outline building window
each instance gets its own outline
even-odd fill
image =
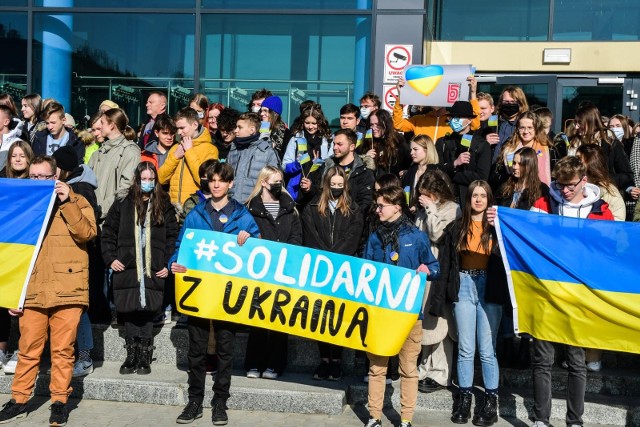
[[[614,2],[610,2],[599,0],[587,0],[579,2],[563,0],[556,0],[554,4],[554,15],[553,40],[562,41],[632,41],[640,39],[640,2],[636,0],[621,0]]]
[[[278,0],[275,2],[265,2],[265,0],[201,0],[202,8],[221,9],[251,9],[262,10],[267,9],[271,10],[276,9],[286,10],[291,9],[305,9],[309,10],[314,9],[335,10],[352,9],[365,10],[370,9],[372,0]]]
[[[69,13],[57,14],[35,13],[34,18],[34,50],[33,73],[34,90],[60,100],[65,105],[70,106],[75,115],[90,115],[96,112],[101,101],[110,97],[129,114],[132,125],[146,120],[146,91],[157,88],[168,92],[171,112],[187,103],[189,94],[193,89],[194,67],[194,39],[195,17],[190,14],[161,14]]]
[[[0,93],[8,93],[12,95],[17,103],[19,104],[22,97],[26,95],[27,81],[27,13],[21,13],[3,12],[0,16],[0,49],[3,59],[0,63]]]
[[[321,103],[325,112],[337,112],[340,107],[368,88],[370,32],[370,18],[356,15],[252,15],[203,15],[201,46],[201,88],[211,99],[244,111],[253,91],[264,86],[283,99],[284,108],[283,115],[289,122],[298,115],[298,104],[307,98]]]
[[[467,0],[437,0],[435,13],[436,31],[435,40],[452,41],[538,41],[547,40],[548,36],[549,8],[549,0],[508,1],[497,4]]]

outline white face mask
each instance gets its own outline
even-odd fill
[[[370,108],[366,107],[361,107],[360,110],[361,117],[366,120],[370,115]]]
[[[624,137],[624,128],[620,127],[615,127],[610,129],[614,134],[619,141],[623,141],[622,140]]]
[[[252,112],[255,113],[259,113],[261,109],[261,107],[259,106],[252,106],[251,109]]]

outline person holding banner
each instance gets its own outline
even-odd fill
[[[553,214],[574,218],[583,218],[605,220],[615,220],[606,202],[602,200],[600,190],[596,185],[588,183],[586,167],[578,157],[568,156],[559,161],[554,168],[553,173],[555,180],[551,183],[549,200],[539,199],[530,210],[538,212]],[[534,396],[534,418],[536,427],[548,427],[551,414],[552,396],[552,369],[555,357],[554,343],[533,337],[533,350],[532,369]],[[585,350],[581,347],[566,345],[566,360],[568,369],[566,422],[568,426],[581,426],[585,398],[587,370],[585,359]]]
[[[440,249],[441,277],[434,284],[432,304],[424,309],[435,315],[443,315],[447,301],[453,303],[453,312],[458,332],[458,353],[457,366],[459,394],[455,399],[451,421],[458,424],[466,424],[471,416],[472,393],[474,373],[474,359],[477,346],[480,357],[485,394],[483,404],[477,402],[472,424],[479,426],[492,426],[498,419],[498,405],[499,368],[496,356],[496,341],[504,305],[509,299],[507,281],[495,230],[492,224],[495,214],[493,195],[490,187],[486,181],[476,180],[469,185],[461,219],[452,223],[446,228]]]
[[[162,307],[165,280],[170,272],[166,266],[173,251],[178,232],[175,210],[167,194],[157,182],[157,171],[152,162],[142,162],[136,167],[133,183],[126,197],[115,201],[111,208],[103,225],[102,234],[102,252],[104,261],[113,271],[113,290],[114,302],[120,318],[124,321],[126,358],[120,368],[120,374],[150,374],[153,351],[153,319],[160,311]]]
[[[455,195],[463,209],[468,186],[475,180],[485,180],[489,177],[491,161],[490,147],[479,130],[473,131],[471,127],[472,120],[476,117],[471,104],[465,101],[455,101],[449,112],[449,127],[454,132],[437,140],[436,145],[439,155],[440,166],[449,176],[455,186]]]
[[[213,162],[206,170],[211,197],[197,205],[187,216],[176,242],[176,250],[168,263],[173,273],[187,273],[186,267],[177,263],[181,241],[187,228],[210,230],[237,235],[237,243],[242,246],[250,236],[260,238],[260,232],[256,223],[249,211],[241,204],[229,196],[229,192],[234,182],[234,168],[228,163]],[[189,333],[188,361],[189,365],[188,378],[188,403],[175,421],[179,424],[187,424],[202,416],[202,404],[204,397],[206,358],[210,327],[210,320],[193,316],[188,316],[187,328]],[[214,425],[226,425],[228,421],[226,402],[229,397],[236,325],[230,322],[214,320],[213,325],[215,333],[218,370],[213,386],[214,396],[212,402],[212,421]],[[222,293],[222,283],[220,287]]]
[[[50,378],[51,406],[50,425],[65,425],[68,419],[67,400],[72,391],[71,382],[74,364],[74,344],[81,314],[88,306],[88,256],[86,243],[96,237],[97,229],[93,209],[87,200],[73,191],[68,184],[58,181],[56,161],[51,157],[43,156],[35,158],[29,167],[29,177],[33,179],[57,181],[54,188],[56,196],[48,227],[40,248],[32,274],[27,285],[23,309],[11,309],[10,314],[19,316],[20,334],[19,347],[20,353],[12,385],[12,396],[0,412],[0,423],[27,416],[27,404],[33,392],[45,343],[48,335],[51,354],[51,374]]]
[[[247,206],[257,224],[263,239],[298,245],[302,245],[302,231],[300,219],[292,197],[282,188],[284,180],[282,170],[272,166],[266,166],[260,173],[256,186],[248,199]],[[281,332],[259,328],[251,328],[246,348],[245,367],[248,378],[258,378],[275,379],[282,374],[287,362],[287,334]]]
[[[403,267],[427,274],[428,281],[439,277],[439,264],[431,251],[427,236],[409,221],[405,213],[408,211],[405,194],[401,187],[393,186],[376,192],[376,211],[380,220],[380,227],[369,237],[363,258]],[[422,316],[419,317],[399,352],[399,371],[401,379],[401,427],[411,427],[418,391],[418,372],[417,363],[421,348],[422,334]],[[385,389],[385,380],[389,357],[366,353],[370,362],[369,369],[368,401],[370,417],[365,427],[380,427]]]
[[[333,166],[327,169],[322,180],[321,193],[303,210],[302,219],[304,245],[310,248],[323,250],[351,256],[355,256],[358,249],[363,229],[363,216],[357,203],[351,197],[350,188],[351,182],[347,178],[347,174],[343,168],[338,166]],[[324,342],[318,342],[321,362],[313,374],[313,378],[317,380],[326,379],[336,381],[342,377],[341,361],[342,347]]]

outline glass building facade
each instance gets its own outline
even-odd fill
[[[269,3],[250,0],[144,0],[133,3],[127,0],[11,0],[0,3],[0,42],[11,61],[0,61],[0,92],[10,92],[18,101],[25,93],[34,92],[60,100],[77,118],[93,114],[102,100],[110,98],[123,107],[135,124],[146,120],[144,103],[149,90],[158,89],[168,93],[170,111],[174,112],[186,105],[193,92],[203,92],[213,101],[245,111],[253,91],[265,87],[283,99],[285,120],[290,121],[297,115],[299,103],[308,98],[321,102],[327,111],[337,111],[341,105],[358,98],[371,87],[370,75],[373,10],[371,0],[282,0]]]

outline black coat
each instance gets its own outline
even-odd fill
[[[32,145],[34,156],[42,156],[46,155],[47,147],[47,138],[49,134],[49,130],[46,129],[36,132]],[[69,134],[69,140],[67,144],[72,147],[78,156],[79,165],[84,163],[85,147],[83,143],[74,131],[67,128],[66,130]]]
[[[431,304],[425,307],[425,312],[440,317],[445,317],[445,304],[457,302],[460,285],[460,263],[459,254],[456,247],[461,230],[461,218],[447,225],[438,246],[439,250],[438,260],[440,264],[441,272],[439,278],[432,282],[432,293]],[[497,237],[493,229],[492,236],[492,248],[488,264],[485,297],[486,302],[504,305],[510,305],[510,299],[506,274],[499,248]]]
[[[108,267],[116,258],[125,265],[125,270],[121,272],[113,272],[113,296],[117,311],[127,313],[139,311],[156,312],[160,310],[162,305],[164,288],[164,279],[156,277],[156,273],[166,267],[175,249],[175,243],[179,230],[176,218],[175,210],[167,198],[164,208],[164,224],[152,224],[150,240],[151,248],[151,278],[145,277],[145,284],[146,307],[142,308],[140,302],[140,289],[136,265],[135,232],[134,222],[135,212],[133,197],[129,195],[123,199],[118,199],[112,206],[103,224],[101,241],[103,258]]]
[[[529,189],[524,189],[519,199],[515,209],[526,210],[530,210],[533,205],[535,201],[530,201],[528,196],[529,192]],[[495,194],[496,204],[500,206],[510,207],[512,200],[514,194],[503,196],[503,189],[506,185],[506,182]],[[541,182],[540,185],[540,191],[541,197],[548,199],[549,197],[549,188],[546,184]]]
[[[250,201],[248,208],[260,230],[261,239],[297,245],[302,245],[302,228],[300,218],[298,213],[295,209],[295,203],[289,195],[282,193],[280,200],[280,209],[275,220],[266,209],[260,195],[259,194]]]
[[[438,150],[440,166],[450,177],[453,183],[456,187],[456,195],[459,199],[461,208],[463,209],[468,186],[475,180],[488,180],[491,166],[491,147],[484,137],[478,131],[470,132],[472,135],[472,139],[470,147],[464,147],[461,143],[462,135],[455,133],[439,138],[436,142],[436,149]],[[468,152],[471,154],[469,163],[454,168],[454,162],[462,152]]]
[[[302,223],[303,229],[304,245],[308,247],[351,256],[355,256],[358,249],[363,229],[363,219],[362,214],[356,203],[352,201],[351,208],[353,212],[349,217],[343,216],[338,209],[333,215],[328,212],[326,216],[321,216],[318,210],[319,198],[316,198],[306,207],[302,214]]]
[[[607,161],[608,170],[611,177],[614,181],[621,194],[626,194],[626,189],[630,186],[634,186],[634,176],[623,144],[614,137],[611,145],[605,141],[600,141],[599,145]],[[565,134],[558,134],[554,140],[560,159],[568,154],[568,148],[567,141],[562,136]]]

